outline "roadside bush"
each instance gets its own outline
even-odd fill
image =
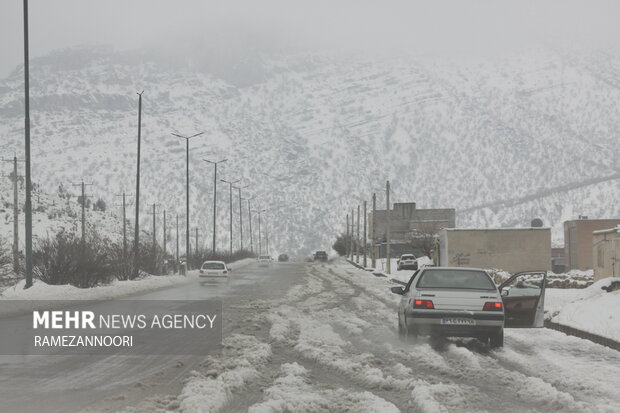
[[[49,238],[39,241],[33,253],[33,271],[36,277],[48,284],[57,285],[70,284],[80,288],[88,288],[108,283],[114,278],[114,268],[108,258],[111,247],[109,243],[101,239],[97,234],[93,234],[83,242],[79,237],[71,233],[61,232],[53,238]]]

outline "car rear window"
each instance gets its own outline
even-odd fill
[[[496,287],[484,271],[468,270],[432,269],[424,271],[417,284],[417,288],[442,288],[495,290]]]
[[[271,258],[268,256],[260,256],[259,259],[265,259],[267,260]]]
[[[225,265],[222,263],[204,263],[202,267],[202,269],[207,269],[216,270],[225,269]]]
[[[401,260],[408,260],[415,259],[415,256],[411,255],[403,255],[402,257],[401,255]]]

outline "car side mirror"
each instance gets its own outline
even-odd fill
[[[509,295],[509,291],[508,289],[505,289],[501,290],[501,296],[503,296],[504,297]]]
[[[405,291],[403,287],[397,286],[393,287],[391,287],[391,292],[395,294],[402,295],[404,295]]]

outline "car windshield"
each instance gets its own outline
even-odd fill
[[[204,263],[202,267],[202,269],[218,270],[222,270],[225,269],[225,265],[223,263],[211,262],[209,263]]]
[[[440,288],[463,289],[471,289],[496,290],[495,286],[485,272],[474,270],[461,270],[439,269],[432,269],[424,272],[417,284],[417,288]]]

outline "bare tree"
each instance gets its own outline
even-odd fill
[[[442,227],[440,223],[436,221],[424,222],[416,223],[415,228],[413,231],[411,242],[412,247],[422,251],[427,257],[432,257],[432,253],[435,247],[437,234]]]

